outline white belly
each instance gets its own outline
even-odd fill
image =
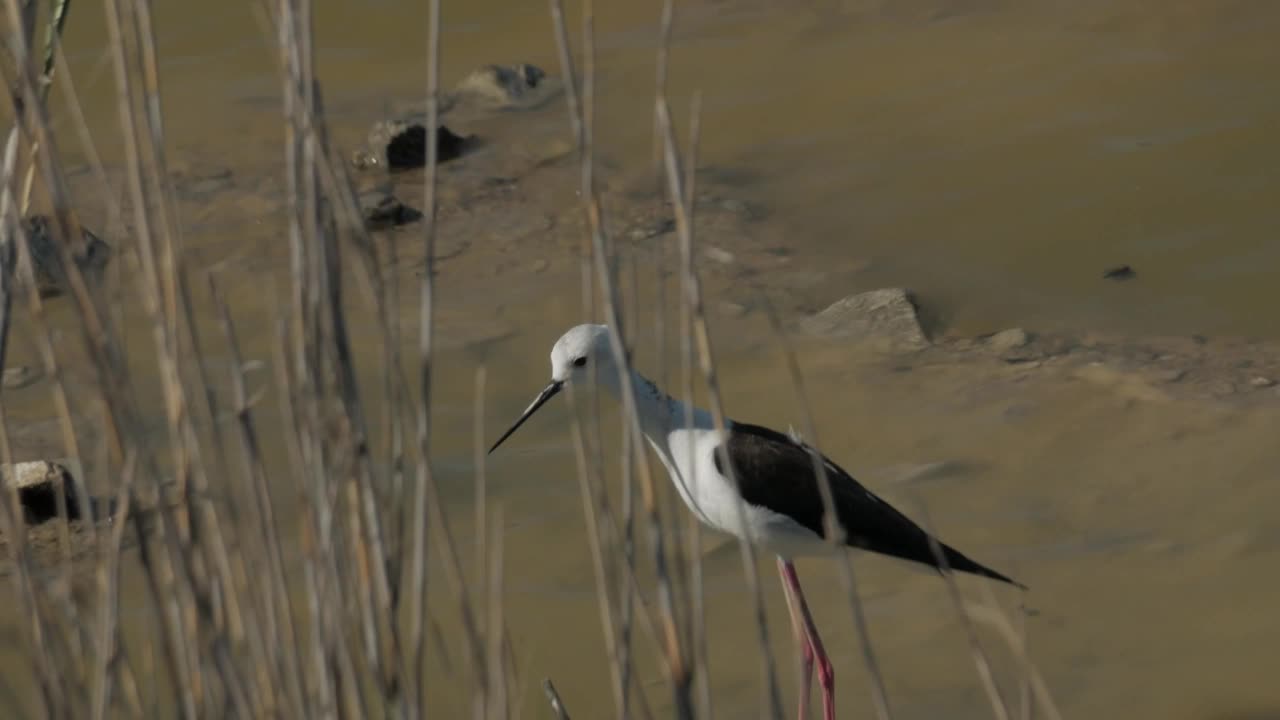
[[[714,429],[696,428],[692,430],[677,430],[667,434],[665,446],[651,437],[651,443],[665,467],[682,500],[702,523],[714,529],[743,538],[769,551],[784,557],[822,553],[829,547],[819,536],[786,516],[766,508],[743,502],[729,479],[718,472],[714,462],[714,454],[722,435]]]

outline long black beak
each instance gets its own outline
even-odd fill
[[[489,453],[493,452],[545,403],[561,391],[564,382],[553,380],[544,388],[510,428],[490,448]]]

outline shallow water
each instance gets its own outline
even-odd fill
[[[774,237],[790,251],[789,274],[764,282],[814,309],[856,290],[894,284],[913,287],[951,335],[969,335],[1009,326],[1151,334],[1245,335],[1280,340],[1270,309],[1280,297],[1272,272],[1280,260],[1279,94],[1280,6],[1264,2],[1003,2],[995,0],[785,4],[746,1],[680,3],[671,69],[674,110],[683,119],[695,89],[703,94],[702,164],[719,169],[719,187],[767,208],[769,222],[750,232]],[[1275,529],[1276,405],[1246,409],[1187,398],[1136,397],[1078,376],[1023,371],[1000,363],[921,364],[852,358],[847,346],[812,344],[800,354],[823,447],[857,476],[908,510],[918,493],[944,539],[1031,585],[1029,639],[1037,662],[1067,717],[1238,718],[1280,714],[1280,692],[1271,680],[1280,660],[1280,536]],[[268,275],[284,268],[279,81],[261,24],[246,4],[156,7],[171,163],[191,177],[231,177],[229,190],[181,197],[184,228],[198,266],[234,257]],[[441,266],[441,341],[434,446],[459,538],[471,537],[473,363],[487,364],[489,435],[545,383],[549,343],[581,314],[573,245],[545,241],[536,230],[519,243],[485,233]],[[490,461],[491,502],[504,508],[509,623],[526,684],[524,716],[544,713],[538,681],[551,675],[576,717],[611,703],[567,420],[562,407],[545,411]],[[943,583],[888,562],[859,556],[859,577],[896,717],[984,717],[988,712]],[[421,4],[388,0],[357,5],[320,0],[316,14],[320,71],[338,142],[353,147],[383,108],[421,91],[425,17]],[[597,4],[600,153],[633,180],[649,166],[657,6],[603,1]],[[485,62],[528,61],[554,71],[555,51],[544,7],[484,1],[445,4],[445,85]],[[754,312],[714,318],[729,414],[782,427],[802,423],[767,321]],[[718,715],[754,717],[758,663],[737,557],[720,549],[707,560],[712,684]],[[99,14],[87,7],[71,21],[66,44],[92,133],[109,166],[119,162],[114,93]],[[842,716],[871,711],[846,597],[834,568],[815,561],[799,565],[839,676]],[[273,296],[249,276],[229,281],[247,357],[270,360]],[[561,132],[558,108],[488,128],[502,138]],[[905,487],[892,482],[896,466],[958,462],[973,470]],[[775,643],[786,658],[785,614],[768,559],[761,560]],[[670,713],[656,667],[639,668],[657,717]],[[457,654],[436,695],[443,707],[462,711],[466,701],[447,692],[459,674]],[[984,635],[1008,694],[1014,691],[1013,668],[993,636]],[[45,395],[27,390],[6,404],[39,418]],[[1106,267],[1136,267],[1136,280],[1103,282]],[[400,313],[408,333],[417,299],[406,286]],[[715,277],[707,289],[717,299],[742,289]],[[572,203],[571,184],[540,195]],[[264,433],[276,418],[270,399],[262,405]],[[137,326],[136,352],[146,354],[146,329]],[[658,359],[644,349],[641,366],[654,373]],[[63,149],[75,166],[80,151],[68,140]]]
[[[1013,324],[1277,336],[1280,330],[1261,308],[1276,302],[1269,271],[1279,259],[1280,210],[1273,201],[1280,148],[1271,136],[1280,119],[1280,97],[1268,69],[1280,62],[1280,48],[1270,41],[1280,29],[1280,12],[1267,2],[1176,0],[1159,5],[1095,0],[1080,3],[920,0],[902,3],[817,3],[797,5],[743,2],[681,3],[671,68],[673,102],[681,119],[692,91],[704,93],[704,162],[735,167],[749,192],[787,220],[796,250],[831,264],[869,260],[868,283],[909,285],[945,308],[957,326],[978,331]],[[232,3],[193,19],[178,5],[157,7],[168,132],[175,146],[235,154],[235,142],[278,149],[273,114],[247,110],[275,104],[279,89],[261,26],[247,7]],[[385,0],[365,6],[317,2],[318,59],[332,109],[358,127],[385,104],[421,92],[423,10],[417,4]],[[648,160],[656,8],[597,2],[600,144],[634,173]],[[524,59],[555,70],[550,24],[541,6],[473,2],[445,5],[445,85],[482,63]],[[89,12],[72,23],[67,43],[93,130],[105,155],[112,155],[116,118],[98,18]],[[1105,268],[1134,265],[1141,281],[1114,287],[1098,281]],[[359,131],[338,138],[354,144]]]

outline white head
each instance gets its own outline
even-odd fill
[[[606,387],[616,389],[618,382],[618,372],[611,347],[608,325],[584,324],[572,328],[561,336],[554,345],[550,354],[551,366],[551,380],[509,429],[494,443],[489,452],[495,449],[521,426],[542,405],[561,391],[565,385],[589,382],[594,376]]]
[[[561,383],[582,382],[588,380],[594,371],[602,380],[614,374],[615,363],[610,343],[608,325],[584,324],[572,328],[559,338],[553,347],[550,355],[552,381]]]

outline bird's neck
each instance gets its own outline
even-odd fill
[[[706,411],[696,407],[691,407],[667,394],[654,383],[636,371],[631,372],[631,384],[643,433],[653,442],[665,445],[668,435],[673,431],[687,426],[691,416],[693,427],[711,427],[711,419]]]

